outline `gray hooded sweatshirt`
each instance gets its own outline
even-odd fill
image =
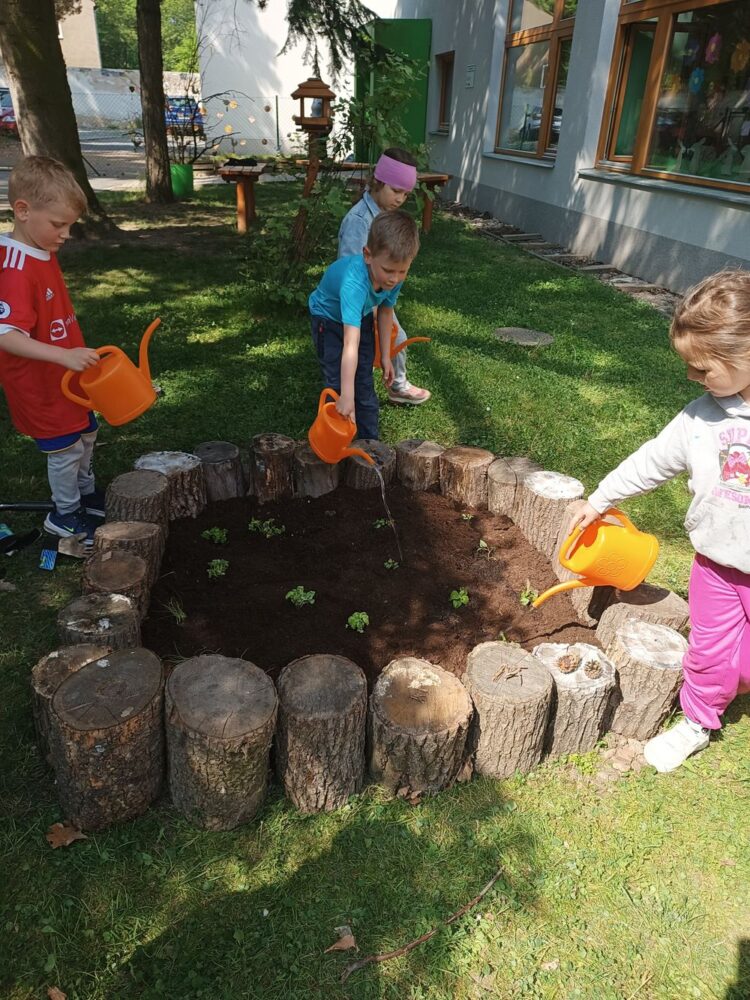
[[[592,506],[601,513],[625,499],[647,492],[685,471],[689,474],[688,486],[693,498],[685,518],[685,528],[696,551],[722,565],[750,574],[750,405],[739,395],[719,399],[707,393],[686,406],[657,436],[643,445],[603,479],[589,499]]]

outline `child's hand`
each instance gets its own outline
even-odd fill
[[[395,373],[391,359],[389,358],[384,361],[382,365],[382,380],[386,387],[390,387],[393,381]]]
[[[81,372],[94,365],[100,361],[100,357],[95,350],[88,348],[76,348],[72,349],[62,349],[61,365],[75,372]]]
[[[586,500],[580,500],[575,502],[566,530],[566,536],[571,534],[574,529],[578,528],[582,531],[596,520],[600,518],[601,514]]]
[[[342,393],[336,403],[336,409],[341,415],[354,422],[355,405],[353,396]]]

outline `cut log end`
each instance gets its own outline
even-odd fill
[[[251,456],[253,475],[253,487],[259,503],[292,497],[294,493],[294,454],[297,442],[286,436],[274,433],[261,433],[252,438]]]
[[[91,643],[104,645],[117,649],[140,646],[140,617],[137,607],[128,596],[117,593],[92,593],[73,600],[58,613],[57,620],[58,634],[62,645],[74,645],[82,643]]]
[[[495,458],[494,454],[484,449],[464,446],[458,446],[444,450],[439,457],[440,489],[444,496],[466,506],[477,508],[486,508],[488,499],[488,470]]]
[[[359,448],[368,454],[373,458],[386,487],[392,482],[396,469],[396,453],[393,448],[381,441],[372,439],[357,439],[352,442],[352,447]],[[352,488],[363,490],[380,487],[380,478],[372,465],[359,456],[354,456],[345,460],[345,483]]]
[[[339,464],[330,464],[322,461],[314,452],[307,442],[299,442],[295,448],[293,465],[295,494],[301,497],[318,497],[333,491],[339,484],[341,468]]]
[[[242,496],[246,491],[240,450],[237,445],[224,441],[209,441],[197,445],[194,452],[203,464],[208,502],[222,501]]]
[[[158,472],[166,476],[169,486],[169,520],[185,517],[196,518],[205,508],[207,500],[204,467],[200,459],[194,454],[177,451],[161,451],[148,453],[137,459],[134,464],[134,469]]]
[[[397,473],[400,484],[413,491],[426,491],[440,488],[440,455],[446,450],[436,442],[420,439],[404,439],[395,445]]]

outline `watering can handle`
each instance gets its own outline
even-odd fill
[[[68,370],[63,375],[61,381],[61,391],[70,400],[89,409],[92,409],[92,402],[88,396],[79,395],[70,390],[69,385],[72,378],[81,373]],[[119,349],[110,345],[96,348],[96,352],[100,357],[107,353],[117,352]]]
[[[635,526],[630,520],[625,513],[618,509],[614,508],[610,508],[601,515],[602,518],[609,516],[613,517],[621,522],[621,523],[627,530],[635,533],[639,533],[638,529]]]
[[[390,358],[394,357],[408,346],[411,344],[418,342],[431,342],[431,337],[416,336],[407,339],[391,351]]]
[[[318,410],[320,410],[327,400],[335,402],[340,398],[338,393],[330,387],[325,387],[320,394]]]

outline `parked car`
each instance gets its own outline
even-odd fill
[[[530,114],[526,117],[521,130],[521,135],[522,141],[527,141],[538,140],[542,117],[542,106],[534,106]],[[558,143],[562,121],[562,109],[558,107],[554,107],[551,126],[550,143],[555,146]]]
[[[17,136],[18,132],[17,122],[9,88],[0,88],[0,132]]]
[[[205,119],[197,102],[193,98],[182,96],[174,97],[170,96],[166,98],[165,117],[165,124],[168,133],[178,133],[184,135],[194,135],[201,139],[205,138]]]

